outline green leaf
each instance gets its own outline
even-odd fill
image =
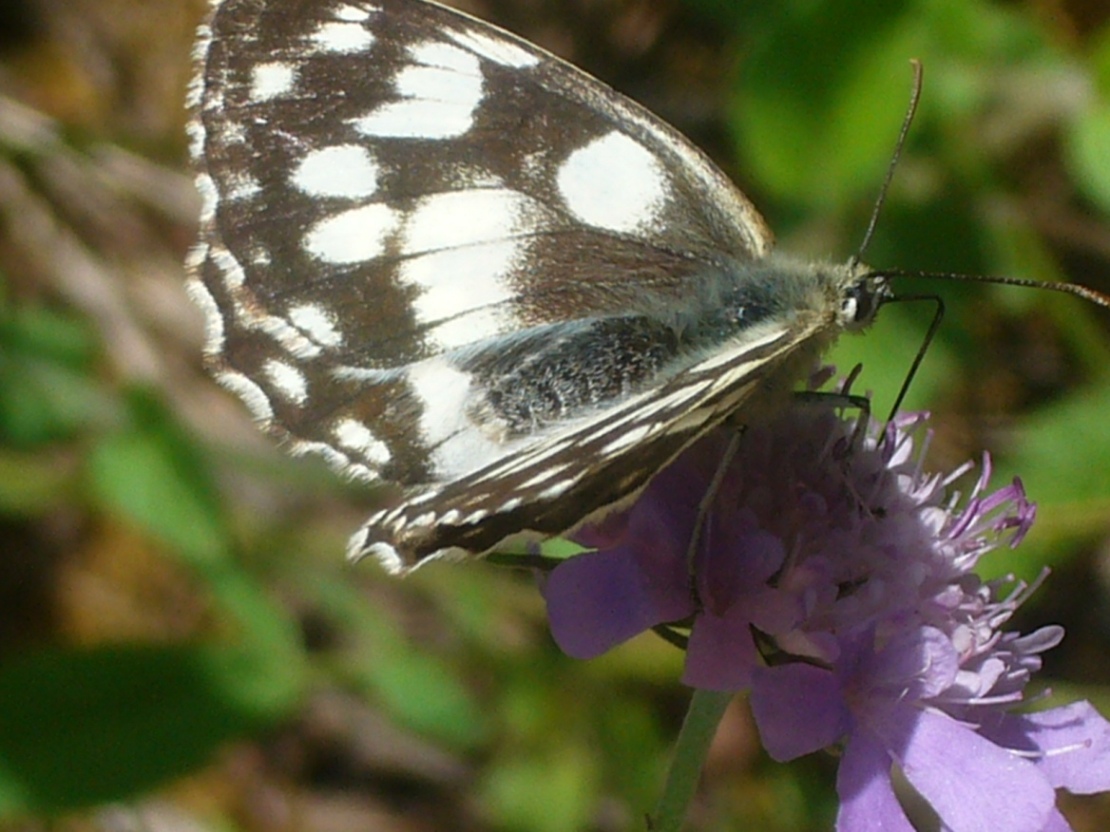
[[[1110,97],[1110,22],[1103,25],[1101,29],[1091,40],[1091,46],[1089,62],[1092,77],[1096,84],[1099,92],[1104,97]]]
[[[777,31],[770,28],[745,62],[732,122],[749,170],[763,185],[782,200],[812,206],[840,205],[880,182],[901,114],[900,103],[906,100],[910,77],[906,56],[912,54],[897,31],[904,2],[878,4],[852,0],[845,4],[793,4],[793,13],[780,16]],[[895,56],[902,73],[890,72]]]
[[[225,691],[236,698],[245,710],[267,713],[278,713],[292,708],[300,697],[309,672],[300,632],[296,622],[280,604],[276,602],[250,577],[231,567],[211,570],[207,576],[207,585],[221,611],[233,624],[240,650],[226,655],[228,664]]]
[[[448,743],[457,748],[475,747],[488,733],[488,717],[464,681],[462,673],[451,660],[431,652],[397,632],[396,622],[368,605],[365,598],[345,582],[330,581],[321,577],[315,581],[314,589],[323,607],[340,620],[344,631],[358,634],[360,643],[353,646],[347,669],[365,693],[375,698],[401,724],[423,735]]]
[[[578,832],[591,827],[590,820],[597,797],[597,764],[591,753],[579,745],[566,744],[553,748],[547,756],[513,757],[492,769],[482,789],[485,801],[503,828],[531,832]]]
[[[1084,388],[1080,393],[1025,418],[1010,437],[1013,450],[1000,462],[992,479],[992,487],[999,487],[1019,475],[1031,500],[1038,504],[1037,519],[1028,537],[1013,552],[1001,552],[985,561],[982,570],[988,577],[1011,572],[1028,581],[1037,576],[1046,564],[1059,565],[1077,553],[1076,543],[1098,539],[1102,535],[1110,518],[1110,435],[1106,430],[1106,412],[1110,405],[1110,384]]]
[[[256,677],[261,664],[251,660],[249,651],[207,646],[122,646],[91,649],[49,649],[7,661],[0,671],[0,816],[32,812],[52,813],[129,797],[202,766],[222,743],[256,730],[285,715],[289,700],[243,696],[244,686],[259,688],[274,684],[287,689],[289,684],[270,672],[265,680]]]
[[[92,377],[92,360],[96,348],[83,322],[57,314],[45,308],[33,307],[0,308],[0,437],[19,447],[30,447],[70,436],[85,425],[107,422],[115,406]]]
[[[1100,101],[1088,109],[1071,124],[1067,137],[1066,158],[1073,180],[1086,196],[1104,211],[1110,212],[1110,112],[1110,102]]]
[[[1087,390],[1025,419],[1014,437],[1015,452],[1010,456],[1010,463],[1015,471],[1024,476],[1035,476],[1039,501],[1046,505],[1106,500],[1110,492],[1110,436],[1106,429],[1106,415],[1110,410],[1110,385]]]
[[[44,511],[61,500],[72,480],[71,466],[59,464],[58,460],[46,455],[20,452],[12,452],[0,449],[0,512],[7,514],[33,515]]]
[[[89,455],[88,468],[93,494],[110,510],[171,547],[174,552],[200,568],[227,558],[230,542],[217,491],[196,448],[160,402],[140,392],[132,397],[133,429],[103,437]]]

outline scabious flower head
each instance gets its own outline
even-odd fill
[[[973,571],[980,558],[1002,543],[1018,545],[1036,516],[1018,481],[989,493],[990,460],[984,457],[981,476],[965,498],[949,492],[968,465],[946,476],[927,473],[922,464],[928,437],[923,414],[901,415],[880,435],[837,413],[841,400],[799,402],[767,422],[746,428],[739,440],[725,427],[699,442],[657,478],[630,510],[582,533],[580,541],[598,550],[563,561],[542,586],[555,639],[570,656],[590,658],[651,627],[674,624],[689,629],[683,681],[694,687],[723,691],[750,689],[752,709],[765,747],[774,759],[786,760],[830,746],[840,747],[838,830],[913,830],[893,791],[895,769],[931,804],[947,830],[1066,830],[1067,824],[1055,809],[1055,787],[1084,793],[1110,789],[1110,725],[1086,703],[1025,715],[1013,713],[1043,653],[1062,639],[1062,629],[1048,626],[1026,636],[1001,629],[1034,588],[1014,580],[984,581]]]

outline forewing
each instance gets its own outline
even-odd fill
[[[318,451],[354,476],[424,483],[458,475],[432,458],[447,440],[473,450],[474,469],[521,449],[460,418],[458,410],[480,390],[452,357],[533,328],[683,302],[693,280],[735,261],[764,256],[771,236],[752,206],[700,152],[644,109],[555,57],[487,24],[420,0],[361,2],[224,0],[198,43],[190,141],[204,203],[200,244],[191,256],[191,290],[208,317],[208,354],[218,377],[297,452]]]

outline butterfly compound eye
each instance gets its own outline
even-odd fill
[[[858,328],[868,325],[874,317],[878,308],[889,295],[886,280],[869,276],[853,283],[846,289],[841,300],[840,317],[844,326],[850,328]]]

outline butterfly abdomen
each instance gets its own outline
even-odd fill
[[[619,316],[577,322],[572,326],[552,328],[547,341],[534,347],[524,358],[507,367],[502,361],[482,375],[484,394],[469,415],[476,424],[502,424],[509,435],[519,436],[538,431],[554,421],[574,417],[584,410],[638,391],[679,355],[680,343],[674,330],[662,322],[643,316]]]

